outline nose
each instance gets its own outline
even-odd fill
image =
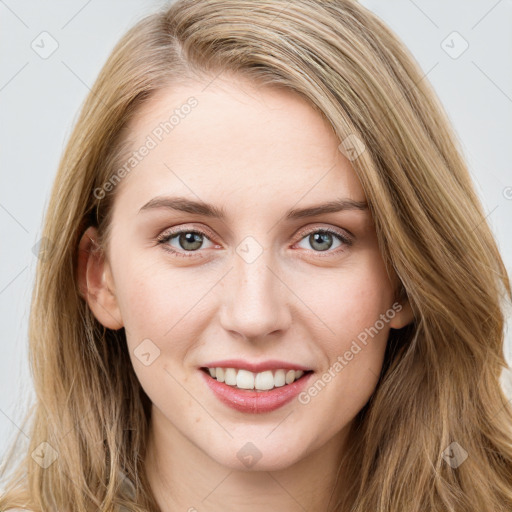
[[[226,331],[251,341],[265,338],[272,334],[281,334],[287,330],[291,323],[291,312],[288,304],[292,294],[280,277],[276,268],[275,261],[271,259],[269,251],[264,251],[257,259],[249,263],[237,254],[233,257],[234,266],[225,278],[222,289],[223,294],[221,316],[221,324]]]

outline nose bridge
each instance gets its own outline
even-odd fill
[[[223,325],[225,329],[235,331],[248,338],[255,338],[267,335],[277,330],[286,328],[289,320],[289,313],[287,306],[286,288],[276,275],[275,262],[271,251],[259,249],[255,241],[248,239],[239,244],[233,257],[233,268],[229,275],[223,313]]]

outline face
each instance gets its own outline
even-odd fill
[[[386,273],[365,195],[348,159],[338,149],[339,141],[317,111],[292,91],[252,87],[245,82],[217,80],[204,90],[204,83],[159,91],[130,125],[134,151],[151,139],[157,142],[117,186],[107,258],[81,261],[81,284],[88,290],[90,307],[101,323],[114,330],[124,325],[133,369],[153,404],[152,421],[162,431],[173,431],[223,466],[243,469],[241,447],[259,457],[258,470],[285,468],[294,464],[345,431],[375,390],[390,328],[400,328],[411,319],[394,301],[395,282]],[[202,367],[248,368],[261,363],[254,373],[226,371],[241,387],[250,386],[254,374],[259,387],[267,387],[270,372],[272,391],[239,390],[232,385],[215,381]],[[160,126],[176,108],[180,111],[179,121],[167,134]],[[303,368],[304,374],[293,384],[282,384],[283,377],[293,378],[288,368]],[[314,211],[316,207],[335,202],[342,206],[335,211]],[[181,108],[191,96],[197,100],[192,109]],[[209,204],[211,208],[193,206],[192,202]]]

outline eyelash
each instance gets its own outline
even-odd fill
[[[181,229],[174,231],[168,231],[157,237],[156,241],[163,246],[163,249],[172,254],[179,257],[192,257],[197,255],[200,251],[189,251],[185,252],[177,251],[165,243],[169,241],[178,235],[185,233],[189,233],[201,235],[211,241],[208,233],[197,229]],[[315,233],[330,234],[336,237],[346,246],[350,247],[353,243],[352,239],[346,235],[336,230],[329,228],[316,228],[318,229],[306,230],[299,232],[300,238],[298,242],[302,241],[305,237]],[[342,247],[333,251],[311,251],[318,254],[318,257],[324,257],[334,255],[346,249]],[[324,252],[327,254],[322,254]]]

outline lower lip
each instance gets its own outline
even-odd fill
[[[218,381],[210,376],[204,370],[199,370],[209,387],[214,393],[217,398],[226,405],[240,412],[249,413],[267,413],[275,410],[283,406],[293,400],[303,389],[313,374],[312,372],[304,375],[299,379],[291,384],[280,387],[274,388],[272,390],[259,392],[251,390],[242,390]]]

